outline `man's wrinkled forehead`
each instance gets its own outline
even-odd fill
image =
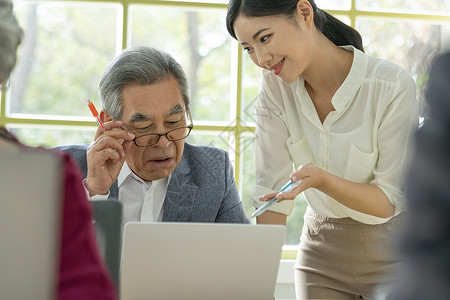
[[[144,121],[149,121],[153,120],[153,116],[151,116],[141,113],[137,112],[137,113],[132,114],[128,120],[130,123]],[[166,117],[167,117],[178,114],[186,111],[184,106],[180,104],[177,104],[174,106],[167,112]]]

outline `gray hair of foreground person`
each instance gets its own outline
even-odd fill
[[[141,47],[132,48],[125,50],[110,63],[103,73],[99,84],[100,98],[103,109],[115,120],[120,120],[122,114],[123,102],[122,91],[125,87],[133,85],[151,85],[163,81],[172,77],[176,79],[179,84],[180,89],[187,109],[190,102],[188,82],[184,71],[179,63],[169,54],[163,51],[151,47],[139,46]]]
[[[10,73],[14,66],[16,62],[16,57],[17,49],[21,42],[23,36],[23,32],[18,23],[14,15],[13,10],[13,3],[9,0],[0,0],[0,82],[4,80],[9,77]]]

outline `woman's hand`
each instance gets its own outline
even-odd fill
[[[284,192],[273,193],[264,195],[259,198],[260,201],[268,201],[276,197],[279,201],[288,200],[293,200],[299,194],[305,190],[312,187],[319,189],[324,184],[325,178],[327,173],[323,170],[310,163],[301,166],[297,170],[297,171],[291,174],[290,179],[292,182],[296,182],[301,181],[292,191]]]
[[[261,201],[267,201],[275,197],[280,201],[287,200],[292,200],[300,193],[310,188],[314,188],[324,193],[344,205],[354,210],[367,214],[382,218],[391,217],[395,212],[395,208],[386,195],[379,187],[373,184],[365,183],[359,183],[353,182],[327,172],[310,163],[298,167],[300,168],[290,176],[291,181],[295,182],[301,180],[301,183],[290,192],[282,193],[273,193],[262,196],[258,199]]]

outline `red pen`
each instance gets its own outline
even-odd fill
[[[104,125],[103,124],[96,109],[94,105],[90,100],[91,99],[87,99],[88,106],[92,114],[95,118],[99,126],[105,131]]]

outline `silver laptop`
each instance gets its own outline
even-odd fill
[[[277,274],[286,230],[284,226],[274,225],[227,224],[195,223],[162,223],[129,223],[125,226],[121,264],[120,288],[121,300],[155,299],[212,300],[218,299],[235,300],[273,300]]]
[[[58,266],[59,241],[61,212],[60,189],[59,191],[61,169],[59,161],[55,156],[44,152],[6,152],[0,150],[0,299],[23,299],[44,300],[55,299]]]

